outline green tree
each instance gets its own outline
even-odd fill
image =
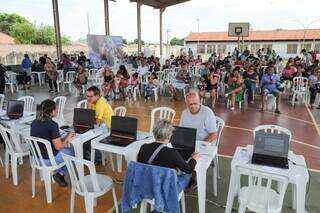
[[[26,44],[40,44],[51,45],[55,44],[55,29],[51,26],[45,25],[41,25],[38,27],[34,26],[33,24],[23,17],[16,14],[0,13],[0,31],[10,35],[14,38],[17,43]],[[61,38],[62,45],[71,45],[72,43],[69,37],[63,35]]]
[[[40,25],[37,30],[36,35],[34,41],[35,44],[39,44],[52,45],[55,43],[55,32],[53,27],[51,26],[46,26]]]
[[[175,37],[173,37],[170,42],[170,45],[175,46],[176,45],[180,46],[184,46],[184,39],[180,39]]]
[[[138,44],[138,39],[135,39],[133,43],[136,44]],[[144,45],[146,43],[142,40],[141,39],[141,44]]]
[[[0,32],[2,32],[12,36],[12,29],[13,25],[17,23],[21,24],[26,23],[31,23],[23,17],[16,14],[0,13]]]
[[[23,44],[34,44],[35,39],[37,34],[37,31],[33,24],[26,22],[24,23],[15,23],[11,28],[11,35],[14,37],[15,41],[15,42]]]
[[[70,37],[63,35],[61,37],[61,41],[62,45],[71,45],[72,43],[70,39]]]

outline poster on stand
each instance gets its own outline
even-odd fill
[[[122,49],[123,45],[123,38],[120,36],[115,36],[95,35],[87,35],[87,42],[89,51],[89,55],[90,63],[95,67],[101,67],[105,65],[112,67],[117,63],[117,61],[123,57],[124,53]]]

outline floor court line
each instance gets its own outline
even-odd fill
[[[300,141],[293,139],[292,140],[293,142],[303,145],[308,146],[312,148],[319,149],[320,151],[320,146],[317,146],[313,145]],[[226,128],[236,129],[246,131],[252,132],[254,130],[244,128],[238,127],[233,126],[225,125]],[[143,115],[132,113],[128,113],[128,115],[137,116],[143,116]],[[317,130],[318,131],[320,130],[319,129],[317,125],[315,125]],[[151,117],[148,115],[144,115],[144,117]],[[318,132],[319,138],[320,137],[320,133]],[[173,119],[176,121],[177,121],[177,119]],[[314,119],[313,117],[312,119]]]
[[[320,151],[320,146],[317,146],[313,145],[300,141],[293,139],[292,140],[293,142],[307,146],[317,149],[319,149]],[[231,126],[225,125],[226,128],[236,129],[246,131],[252,132],[254,130],[244,128]]]
[[[316,129],[319,136],[320,138],[320,131],[319,127],[320,125],[318,125],[312,113],[307,105],[305,105],[306,108],[309,114],[309,116],[310,116],[313,123]]]
[[[280,115],[274,113],[274,112],[265,111],[262,113],[266,113],[280,116],[281,117],[286,117],[290,119],[299,121],[309,124],[313,125],[313,122],[312,122],[305,120],[301,119],[285,114],[281,113]],[[258,109],[252,107],[248,107],[245,109],[249,109],[251,111],[256,111],[257,113]],[[219,103],[220,106],[223,103]]]

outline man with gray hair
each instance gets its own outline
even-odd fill
[[[214,142],[217,138],[217,131],[216,120],[215,116],[213,112],[208,106],[201,105],[199,95],[197,91],[191,89],[186,96],[186,104],[188,108],[183,111],[181,116],[180,125],[181,127],[196,128],[197,130],[197,140],[203,141]]]

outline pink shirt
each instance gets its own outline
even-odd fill
[[[131,81],[131,85],[136,86],[139,84],[139,80],[137,79],[132,79]]]
[[[295,72],[296,74],[297,70],[294,66],[290,66],[289,68],[287,67],[284,68],[282,72],[282,75],[285,77],[292,77]]]

